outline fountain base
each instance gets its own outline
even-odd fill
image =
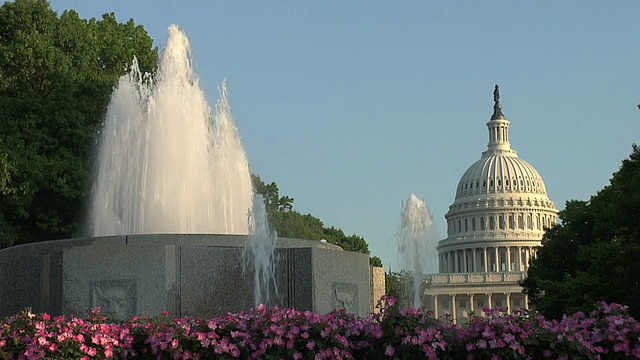
[[[16,314],[30,306],[34,312],[45,312],[53,315],[66,314],[83,315],[97,306],[117,321],[135,316],[153,316],[168,311],[174,316],[209,317],[247,310],[254,306],[254,289],[252,268],[243,272],[241,259],[247,235],[164,235],[136,235],[50,241],[16,246],[0,251],[0,317]],[[372,298],[378,299],[381,294],[372,295],[372,272],[367,254],[344,251],[338,246],[317,241],[280,238],[277,242],[275,251],[276,265],[277,300],[274,305],[324,313],[343,308],[359,316],[368,316],[372,311]]]

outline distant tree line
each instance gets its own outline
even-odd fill
[[[351,235],[346,235],[343,230],[333,227],[326,227],[320,219],[310,214],[304,215],[293,209],[294,198],[287,196],[280,196],[278,185],[274,182],[267,184],[257,175],[252,175],[253,186],[257,193],[263,195],[265,200],[265,205],[271,225],[274,227],[280,237],[316,240],[324,239],[329,243],[337,245],[348,251],[354,251],[367,254],[370,254],[368,245],[364,238],[355,234]],[[382,261],[379,257],[375,256],[370,259],[370,263],[375,266],[382,266]]]
[[[537,257],[533,259],[526,278],[522,283],[525,293],[529,295],[530,304],[547,317],[559,318],[566,314],[593,309],[596,303],[600,301],[613,302],[628,305],[630,313],[637,319],[640,313],[640,148],[634,144],[630,158],[624,160],[619,170],[611,178],[610,183],[587,201],[572,200],[567,202],[564,210],[560,212],[561,223],[554,226],[546,231]]]

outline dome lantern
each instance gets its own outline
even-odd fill
[[[487,124],[489,131],[489,142],[487,151],[482,153],[482,157],[495,156],[493,155],[517,156],[517,151],[511,149],[511,145],[509,139],[509,131],[510,122],[505,117],[502,112],[502,106],[499,101],[500,98],[499,87],[496,83],[493,94],[494,98],[494,112],[490,120]]]

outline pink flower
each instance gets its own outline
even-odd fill
[[[234,345],[233,345],[229,348],[231,349],[230,351],[231,355],[235,358],[237,358],[239,357],[241,353],[238,347]]]
[[[395,354],[395,350],[391,345],[387,345],[387,347],[385,349],[385,355],[391,357]]]
[[[47,344],[47,341],[45,337],[43,336],[42,336],[38,338],[38,344],[41,346],[43,346]]]

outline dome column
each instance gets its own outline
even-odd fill
[[[452,252],[454,255],[454,269],[453,273],[457,273],[458,271],[458,257],[457,250],[455,250]]]
[[[489,272],[489,268],[487,254],[487,248],[485,247],[483,247],[483,256],[482,254],[484,261],[484,272],[487,273]]]
[[[463,251],[463,255],[464,265],[462,271],[462,272],[467,273],[469,272],[468,265],[468,249],[464,249]]]
[[[517,268],[516,270],[520,272],[521,270],[522,272],[522,253],[521,246],[518,246],[517,249]]]
[[[473,266],[472,272],[478,272],[478,270],[476,266],[477,248],[473,248],[472,266]]]
[[[448,252],[449,258],[449,262],[450,260],[449,267],[449,273],[454,273],[455,271],[455,266],[456,262],[455,257],[455,253],[454,251],[450,251]]]

